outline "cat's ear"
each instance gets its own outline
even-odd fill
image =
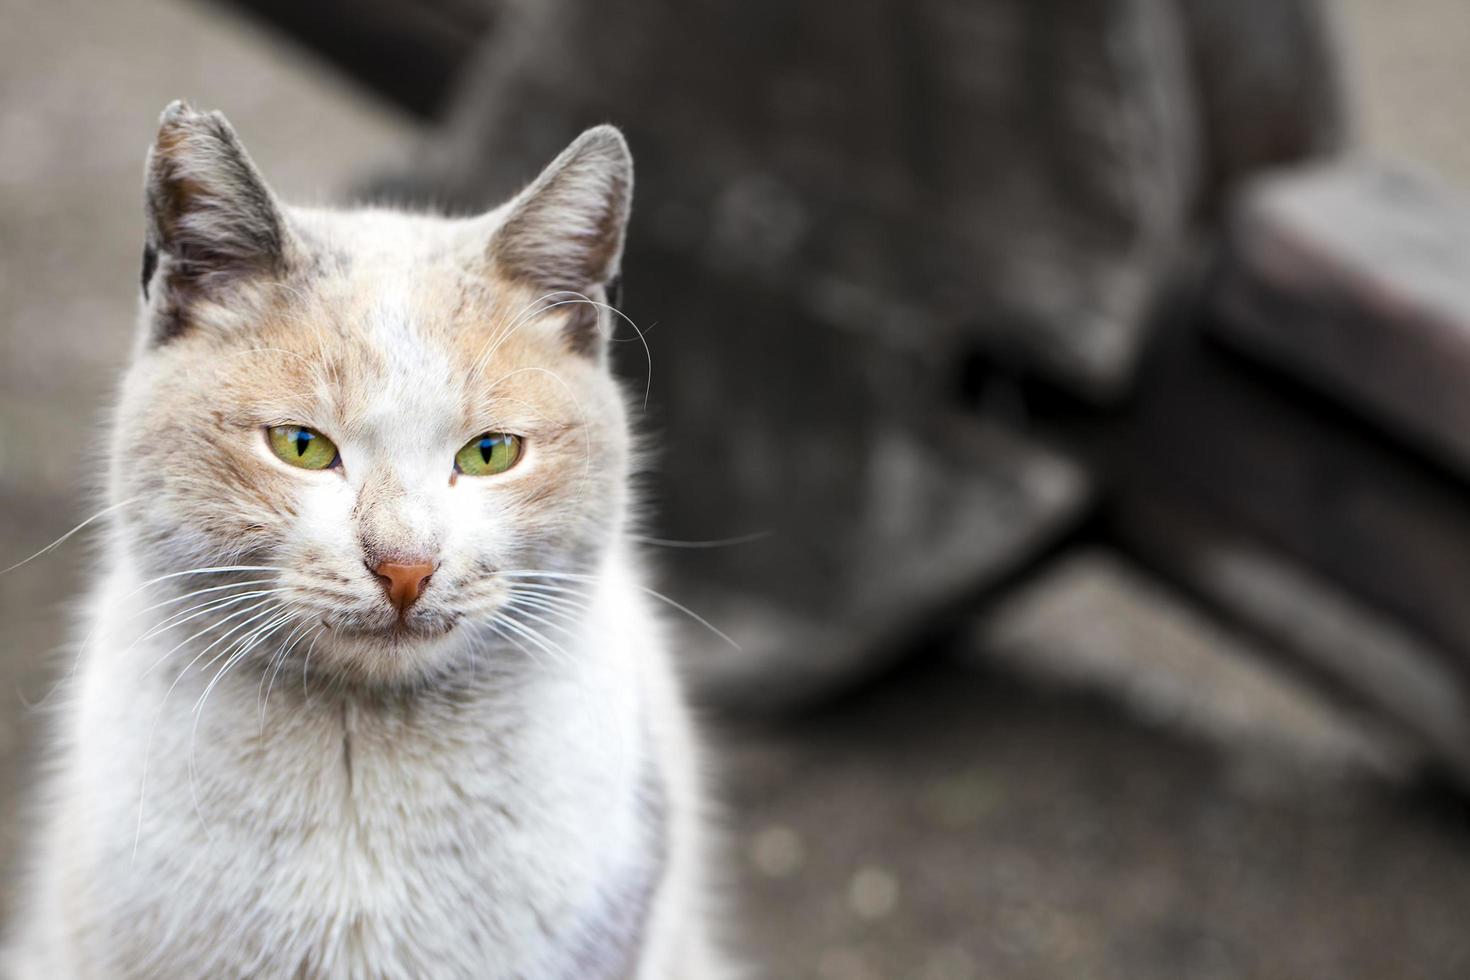
[[[291,247],[290,232],[280,206],[248,156],[228,121],[219,112],[198,113],[179,100],[163,111],[157,137],[149,153],[146,171],[147,233],[142,277],[144,294],[161,313],[157,333],[162,340],[187,326],[187,306],[198,297],[217,301],[248,279],[281,275]]]
[[[578,351],[592,351],[601,348],[602,309],[578,302],[578,296],[605,303],[610,285],[618,278],[632,194],[632,159],[623,135],[614,126],[602,125],[585,131],[544,170],[541,175],[506,206],[490,242],[489,253],[496,275],[530,284],[544,294],[567,293],[569,310],[568,341]]]

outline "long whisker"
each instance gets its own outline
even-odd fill
[[[525,307],[485,345],[485,349],[477,356],[470,372],[472,376],[479,374],[498,350],[521,326],[550,309],[551,305],[540,307],[541,303],[554,299],[560,292],[551,292],[543,295],[532,301]]]
[[[555,661],[564,664],[568,662],[565,652],[545,638],[532,628],[508,615],[501,613],[495,620],[498,624],[525,638],[542,650]]]
[[[622,311],[609,304],[593,300],[582,293],[571,293],[578,299],[563,301],[567,303],[583,303],[608,311],[628,324],[634,331],[645,350],[647,369],[646,378],[645,397],[643,401],[643,407],[646,412],[651,390],[651,378],[652,374],[651,357],[651,349],[648,345],[644,331],[638,327],[636,323]]]
[[[223,617],[201,630],[181,641],[167,651],[139,676],[145,677],[169,659],[173,654],[186,645],[240,616],[250,613],[272,604],[272,599],[266,598],[259,602],[240,610],[235,611]],[[232,635],[239,627],[254,621],[253,617],[229,631],[221,639]],[[202,651],[200,656],[212,649],[213,644]]]
[[[524,603],[565,617],[574,622],[581,622],[582,616],[590,607],[586,604],[561,595],[537,592],[526,592],[511,588],[506,601]]]
[[[677,601],[646,586],[634,584],[639,590],[683,613],[713,633],[736,650],[741,650],[740,645],[700,615]],[[506,578],[549,578],[569,581],[596,582],[595,576],[575,573],[527,570],[500,571],[496,574]]]
[[[139,802],[134,842],[130,864],[135,863],[141,835],[151,748],[158,726],[170,696],[189,669],[214,647],[261,617],[271,615],[272,609],[263,612],[238,624],[222,636],[213,641],[180,671],[165,693],[154,716],[146,742],[140,782]],[[220,626],[228,620],[271,604],[271,599],[265,599],[253,606],[235,612],[179,643],[148,669],[150,671],[163,662],[182,646]],[[208,827],[205,823],[205,833],[209,836]]]
[[[560,630],[571,638],[577,635],[576,631],[564,624],[547,619],[531,611],[536,606],[530,606],[522,600],[508,599],[506,605],[518,610],[520,615],[526,618],[552,629]],[[563,616],[569,618],[575,624],[576,620],[563,612]]]
[[[197,789],[197,772],[195,751],[199,724],[203,713],[203,707],[213,689],[235,664],[239,662],[261,641],[292,618],[289,612],[253,631],[243,645],[236,644],[237,651],[229,657],[221,668],[209,682],[193,709],[194,719],[191,729],[190,741],[187,756],[187,769],[191,795],[195,812],[212,847],[214,840],[203,812]]]
[[[668,539],[631,534],[626,535],[629,539],[643,544],[668,548],[697,549],[731,547],[751,543],[771,537],[774,532],[767,530],[723,539],[703,540],[686,540]]]
[[[229,648],[229,654],[224,663],[206,685],[204,691],[196,701],[193,710],[197,717],[210,693],[234,665],[243,659],[273,633],[294,618],[294,613],[285,612],[263,624]],[[206,669],[223,656],[223,652],[206,665]]]
[[[183,602],[207,593],[262,584],[268,584],[268,580],[261,579],[193,590],[182,595],[150,605],[128,615],[125,620],[130,620],[165,606]],[[77,647],[71,669],[66,676],[57,678],[48,691],[37,701],[33,703],[22,699],[28,709],[34,709],[44,706],[69,678],[74,677],[78,665],[100,624],[94,624]],[[147,637],[141,637],[129,646],[128,650]],[[183,611],[187,612],[202,608],[200,604]]]
[[[580,614],[585,614],[591,610],[591,595],[588,591],[550,584],[523,582],[510,590],[508,595],[533,596],[545,601],[553,601],[564,605]]]
[[[149,630],[132,643],[129,648],[138,643],[145,641],[192,620],[249,599],[275,594],[286,591],[283,587],[263,590],[253,590],[243,593],[215,599],[186,609],[175,614]]]
[[[474,624],[492,631],[504,641],[519,651],[531,661],[539,666],[544,666],[543,661],[524,646],[518,640],[501,629],[499,617],[494,619]]]
[[[259,585],[269,584],[271,580],[263,579],[232,583],[193,590],[182,595],[155,603],[129,615],[127,619],[132,619],[151,611],[187,600],[202,595],[231,589]]]
[[[0,575],[9,573],[50,552],[99,519],[121,508],[136,502],[142,498],[136,496],[110,505],[95,513],[47,545],[25,558],[5,568],[0,570]]]
[[[260,710],[260,727],[263,735],[269,697],[275,681],[291,652],[300,641],[313,632],[311,621],[305,621],[294,628],[272,659],[273,667],[269,672],[269,683],[266,684],[266,672],[262,672],[262,683],[265,688]],[[325,627],[318,625],[317,631]]]
[[[324,625],[321,631],[315,634],[306,652],[302,666],[302,683],[303,695],[308,705],[312,704],[308,686],[308,669],[311,656],[317,642],[326,630]]]
[[[646,412],[651,390],[651,349],[648,344],[643,330],[623,312],[609,304],[597,301],[579,292],[566,290],[545,295],[531,305],[556,296],[568,296],[573,298],[558,300],[519,315],[509,329],[496,339],[493,348],[477,359],[474,369],[477,373],[513,332],[530,319],[561,306],[570,305],[587,305],[608,311],[628,324],[634,331],[645,350],[647,365],[647,377],[643,407]]]
[[[291,618],[291,613],[281,614],[281,606],[277,604],[266,613],[266,622],[255,626],[245,634],[223,648],[205,663],[202,670],[207,671],[222,660],[226,663],[215,674],[206,686],[206,692],[196,704],[195,709],[224,673],[227,668],[234,663],[236,656],[247,654],[265,636],[273,629]]]
[[[141,584],[122,598],[129,598],[161,582],[192,575],[229,573],[251,571],[287,572],[291,570],[278,566],[248,565],[221,565],[188,569],[161,575],[146,581]]]

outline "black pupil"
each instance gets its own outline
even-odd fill
[[[499,440],[496,438],[488,435],[482,437],[479,443],[479,447],[482,457],[483,462],[487,464],[490,460],[495,446]]]
[[[296,449],[299,458],[304,455],[310,443],[314,437],[311,433],[304,430],[298,430],[295,439]]]

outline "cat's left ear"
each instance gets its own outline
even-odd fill
[[[146,168],[146,208],[147,226],[142,281],[144,296],[154,313],[154,340],[161,342],[189,327],[192,307],[199,301],[240,300],[242,287],[283,276],[295,242],[280,205],[253,164],[228,121],[218,112],[198,112],[179,100],[164,110]]]
[[[565,292],[569,319],[566,336],[573,349],[589,353],[602,349],[603,308],[579,302],[579,297],[606,304],[610,287],[618,277],[631,201],[633,177],[631,154],[619,129],[606,124],[585,131],[542,172],[539,177],[506,206],[490,241],[489,256],[497,276],[530,284],[547,296]]]

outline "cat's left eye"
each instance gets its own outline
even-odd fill
[[[456,471],[469,476],[489,476],[505,472],[515,465],[521,456],[522,442],[521,437],[507,433],[492,432],[483,434],[471,440],[457,452],[455,459]]]
[[[290,465],[309,470],[321,470],[329,468],[339,460],[336,446],[324,435],[306,427],[294,425],[271,426],[267,430],[268,443],[276,456]]]

